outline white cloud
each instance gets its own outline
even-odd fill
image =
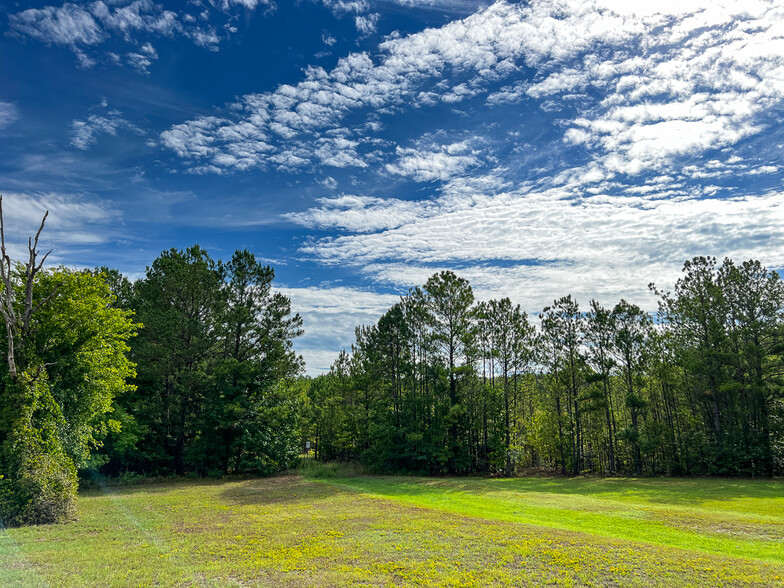
[[[14,104],[12,103],[0,101],[0,129],[1,129],[10,125],[14,122],[19,119],[19,115],[18,110]]]
[[[336,358],[341,348],[349,348],[354,341],[354,329],[359,324],[374,324],[389,307],[399,300],[399,296],[359,290],[347,287],[325,285],[321,287],[281,287],[276,290],[291,298],[292,311],[300,313],[303,319],[304,336],[295,340],[295,350],[305,358],[307,372],[313,376],[327,371]]]
[[[709,198],[683,193],[677,198],[663,198],[654,193],[643,196],[613,196],[605,194],[575,198],[558,187],[541,192],[519,191],[477,195],[457,201],[446,197],[435,203],[403,203],[399,201],[345,203],[340,211],[333,201],[326,201],[320,211],[312,210],[297,220],[306,224],[344,227],[355,234],[324,238],[305,246],[302,251],[327,264],[353,265],[375,280],[401,287],[422,283],[429,275],[442,268],[451,267],[472,280],[479,291],[496,296],[512,295],[534,312],[562,293],[573,292],[582,298],[624,296],[647,301],[645,287],[652,280],[669,285],[684,260],[696,255],[730,256],[737,259],[759,257],[774,268],[784,261],[784,239],[777,237],[784,218],[784,192],[729,198]],[[401,222],[385,224],[379,220],[388,217],[401,218]],[[373,213],[369,223],[363,219],[369,204]]]
[[[337,137],[333,138],[322,138],[317,141],[318,146],[314,153],[323,165],[340,168],[351,167],[367,167],[367,163],[363,161],[356,151],[359,143],[342,137]]]
[[[355,16],[355,25],[359,33],[364,36],[368,36],[375,33],[380,15],[377,12],[362,16],[362,15]]]
[[[491,106],[525,98],[539,101],[548,109],[567,107],[580,95],[582,115],[564,128],[565,141],[588,150],[608,172],[630,174],[665,166],[673,158],[707,149],[722,148],[759,133],[766,127],[757,117],[784,98],[784,10],[764,2],[730,2],[714,6],[657,4],[654,8],[632,10],[612,1],[543,0],[526,5],[501,1],[462,20],[406,36],[393,35],[379,45],[378,57],[356,52],[342,58],[332,71],[310,67],[303,82],[282,86],[270,93],[246,95],[227,117],[203,117],[176,126],[162,134],[163,143],[204,169],[245,169],[269,164],[273,152],[297,149],[309,152],[307,135],[320,136],[331,129],[350,132],[340,125],[350,115],[373,117],[402,108],[427,107],[440,102],[455,103],[485,93]],[[233,158],[235,128],[248,126],[275,139],[262,150],[250,149],[248,158]],[[522,73],[522,63],[537,72],[532,80],[521,80],[490,94],[490,84]],[[364,3],[327,2],[334,11],[359,13],[369,9]],[[300,161],[314,160],[310,152]],[[351,138],[362,145],[364,136]]]
[[[86,120],[77,119],[72,122],[71,129],[71,145],[81,150],[86,150],[97,141],[99,135],[104,134],[115,136],[120,129],[132,131],[138,135],[144,134],[144,132],[124,118],[118,110],[108,109],[108,105],[104,100],[97,108],[101,114],[90,114]]]
[[[457,88],[460,83],[446,84],[440,95],[462,99],[466,93],[475,93],[482,84],[498,75],[508,75],[514,70],[510,62],[525,53],[523,42],[528,30],[522,21],[524,8],[502,2],[465,19],[452,22],[439,29],[430,29],[404,37],[389,38],[379,45],[380,57],[375,60],[367,53],[353,53],[341,59],[334,69],[308,68],[304,81],[294,85],[282,85],[272,92],[246,95],[233,108],[229,117],[201,117],[175,126],[161,134],[163,144],[194,163],[194,167],[217,169],[246,169],[251,165],[262,167],[276,162],[271,157],[289,149],[302,150],[297,156],[305,162],[313,157],[312,141],[331,131],[340,131],[346,140],[363,141],[361,137],[348,137],[342,123],[350,113],[365,113],[367,123],[376,119],[379,110],[402,107],[419,93],[422,85],[456,76],[472,79],[472,84]],[[234,158],[237,130],[249,127],[259,136],[270,137],[274,150],[249,148],[250,158]]]
[[[105,242],[117,236],[116,224],[120,219],[120,213],[111,202],[91,201],[79,195],[48,193],[7,193],[3,193],[3,209],[5,224],[5,236],[10,245],[10,254],[17,259],[26,254],[27,238],[36,232],[46,211],[49,211],[45,230],[42,234],[41,243],[42,249],[55,248],[50,261],[57,263],[63,246],[82,245],[94,245]]]
[[[422,150],[414,148],[397,148],[398,162],[394,164],[386,164],[386,170],[390,173],[410,177],[418,181],[426,182],[436,180],[444,181],[461,174],[480,164],[479,152],[470,148],[466,141],[442,146],[433,146],[428,150]]]
[[[544,45],[526,59],[539,70],[533,81],[522,81],[505,87],[487,97],[488,104],[495,105],[528,99],[544,100],[567,107],[577,94],[582,96],[582,116],[570,123],[563,136],[568,143],[586,147],[609,172],[632,174],[668,166],[672,160],[685,155],[733,145],[764,130],[767,125],[758,117],[784,99],[784,8],[765,1],[736,2],[632,3],[599,0],[592,2],[559,2],[563,18],[554,22],[547,15],[556,4],[547,2],[535,2],[525,20],[540,30],[552,32],[554,40],[572,36],[561,48],[571,57],[568,63],[552,49],[549,60],[540,58]]]
[[[126,55],[127,62],[140,73],[146,74],[149,73],[148,68],[158,57],[157,51],[154,48],[150,43],[145,43],[138,52],[131,52]]]
[[[334,190],[338,187],[338,183],[332,176],[327,176],[327,177],[319,181],[320,184],[329,190]]]
[[[479,8],[492,3],[492,0],[393,0],[396,4],[411,8],[424,8],[435,9],[447,12],[471,12],[475,11]]]
[[[9,15],[9,23],[12,29],[25,34],[42,42],[73,46],[86,46],[99,44],[105,40],[106,36],[102,28],[90,12],[77,4],[66,3],[60,7],[48,6],[41,9],[29,9],[19,13]]]
[[[92,2],[67,2],[59,6],[45,6],[41,8],[32,8],[9,15],[9,26],[16,35],[25,35],[49,45],[58,45],[70,48],[75,54],[80,65],[86,68],[93,67],[101,57],[95,48],[111,38],[120,39],[129,44],[139,46],[137,50],[128,51],[125,62],[144,74],[157,55],[150,45],[137,37],[153,36],[173,38],[178,36],[190,39],[194,44],[216,51],[222,39],[215,25],[204,23],[204,18],[197,17],[196,12],[200,3],[188,4],[181,13],[169,10],[151,0],[131,0],[109,1],[97,0]],[[233,7],[240,7],[245,10],[252,10],[259,6],[269,4],[268,0],[224,0],[208,3],[202,14],[209,18],[214,15],[224,22],[223,30],[230,34],[236,31],[236,27],[231,26]],[[104,56],[109,63],[123,63],[116,54],[108,53]]]
[[[645,288],[649,280],[671,284],[684,260],[701,253],[738,258],[759,257],[771,267],[782,267],[784,247],[779,228],[784,220],[784,192],[756,193],[741,186],[722,186],[723,177],[780,173],[777,160],[755,162],[732,151],[742,141],[759,137],[776,122],[784,96],[784,8],[766,1],[633,3],[610,0],[536,0],[527,4],[501,1],[466,18],[406,36],[392,35],[379,45],[377,54],[353,53],[341,59],[334,69],[310,68],[299,84],[281,86],[272,92],[245,96],[223,116],[197,118],[162,133],[162,142],[194,165],[218,171],[272,165],[299,168],[316,163],[333,166],[335,150],[321,149],[341,138],[348,164],[370,163],[368,122],[389,119],[404,109],[427,108],[445,102],[457,105],[481,94],[492,107],[523,100],[548,111],[546,132],[556,133],[552,154],[534,154],[546,164],[527,166],[527,142],[513,146],[523,155],[506,169],[475,177],[483,158],[468,146],[420,144],[372,154],[388,173],[416,180],[445,182],[438,198],[426,201],[346,195],[319,200],[316,207],[286,217],[309,228],[340,230],[338,235],[308,241],[301,252],[322,263],[355,267],[374,280],[399,287],[423,282],[432,272],[448,266],[472,278],[483,295],[512,295],[534,312],[562,293],[573,292],[583,299],[626,297],[651,303]]]
[[[370,9],[370,3],[366,0],[322,0],[323,4],[334,13],[338,16],[351,13],[358,14],[364,13]]]
[[[359,232],[368,232],[394,228],[421,218],[426,203],[418,202],[410,202],[394,199],[384,199],[366,196],[342,195],[334,198],[324,198],[318,199],[319,206],[300,213],[287,213],[284,217],[299,224],[312,228],[327,229],[338,229]]]

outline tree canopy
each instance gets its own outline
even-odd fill
[[[358,459],[377,471],[510,473],[519,468],[541,468],[575,475],[585,472],[684,475],[770,475],[784,471],[784,401],[782,397],[784,338],[784,287],[778,275],[752,260],[739,264],[699,256],[686,263],[672,293],[650,287],[659,298],[659,311],[655,316],[624,300],[609,309],[592,299],[586,312],[570,294],[557,299],[540,313],[535,330],[524,313],[508,299],[475,302],[469,283],[449,271],[434,275],[423,287],[414,289],[372,326],[359,328],[351,355],[342,355],[329,374],[314,379],[309,392],[313,422],[310,429],[319,458]]]

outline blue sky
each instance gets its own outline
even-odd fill
[[[772,269],[784,267],[784,138],[784,8],[777,2],[631,2],[619,0],[547,0],[521,3],[456,0],[204,0],[175,3],[127,0],[49,3],[1,2],[0,80],[0,181],[12,245],[17,253],[45,209],[51,210],[47,242],[57,263],[80,267],[109,265],[137,278],[162,249],[199,243],[218,259],[246,246],[275,267],[277,284],[304,317],[306,334],[296,345],[314,375],[328,367],[340,349],[351,344],[355,324],[372,322],[402,294],[438,270],[450,268],[470,279],[479,298],[508,296],[534,314],[556,297],[572,292],[585,306],[593,296],[609,306],[622,297],[653,310],[647,283],[670,287],[685,260],[695,255],[759,259]]]

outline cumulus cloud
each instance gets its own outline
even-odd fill
[[[380,15],[377,12],[365,15],[360,15],[356,16],[354,21],[358,32],[363,36],[368,36],[375,33]]]
[[[403,108],[421,94],[421,88],[428,87],[428,94],[451,96],[476,92],[483,82],[499,75],[507,75],[514,69],[510,62],[525,52],[523,45],[527,32],[521,21],[522,7],[501,2],[463,20],[454,21],[438,29],[430,29],[404,37],[389,38],[379,45],[380,57],[375,59],[365,52],[351,54],[341,59],[331,72],[319,67],[308,68],[304,81],[294,85],[282,85],[273,92],[247,95],[231,107],[231,116],[206,116],[176,125],[161,135],[163,144],[190,161],[196,170],[245,169],[254,166],[262,167],[277,163],[277,155],[289,151],[298,157],[296,164],[303,165],[319,160],[310,146],[312,140],[332,131],[342,132],[345,139],[361,142],[363,137],[348,137],[352,130],[343,126],[345,118],[358,112],[369,123],[376,118],[380,109]],[[463,92],[448,80],[470,77],[471,83]],[[445,82],[445,87],[434,87],[435,82]],[[363,160],[360,152],[353,163]]]
[[[147,36],[168,37],[182,37],[210,50],[217,50],[222,38],[219,29],[228,34],[237,30],[231,24],[236,17],[235,9],[252,10],[259,6],[269,4],[268,0],[227,0],[192,4],[180,12],[169,10],[151,0],[123,0],[113,2],[98,0],[93,2],[67,2],[59,6],[47,6],[29,9],[9,15],[9,26],[15,34],[29,37],[50,45],[59,45],[72,49],[81,67],[92,68],[101,58],[110,63],[127,63],[144,74],[157,55],[149,42],[142,39]],[[101,54],[97,48],[111,38],[140,48],[126,52],[126,59],[119,59],[116,52]],[[213,16],[221,22],[220,29],[208,22]]]
[[[784,245],[778,228],[784,220],[784,195],[775,183],[782,174],[781,155],[740,148],[779,128],[784,88],[784,8],[767,1],[629,3],[618,0],[536,0],[529,3],[498,2],[466,18],[409,35],[390,35],[374,53],[356,52],[343,57],[333,69],[309,68],[299,83],[244,97],[219,115],[193,119],[163,132],[161,141],[196,170],[215,172],[273,166],[295,170],[311,165],[360,168],[379,160],[386,173],[419,182],[442,182],[436,197],[425,200],[348,195],[319,199],[312,208],[285,217],[304,226],[339,233],[309,240],[300,251],[321,264],[353,267],[375,281],[397,287],[421,283],[437,269],[452,268],[469,277],[483,296],[510,295],[535,312],[566,291],[612,303],[621,295],[653,307],[645,286],[652,279],[667,285],[674,280],[684,259],[703,254],[740,258],[759,257],[772,268],[784,266]],[[479,97],[487,106],[511,113],[518,102],[532,108],[531,138],[545,125],[554,142],[524,142],[510,132],[505,138],[518,159],[488,173],[483,164],[492,160],[469,143],[373,144],[375,125],[404,113],[447,105],[471,117]],[[370,7],[336,3],[335,9],[351,15],[366,14]],[[760,188],[743,184],[751,180],[768,182]],[[548,153],[534,153],[537,145],[547,145]]]
[[[434,146],[427,150],[422,150],[414,148],[397,148],[398,162],[386,165],[386,170],[393,174],[410,177],[416,180],[425,182],[436,180],[446,181],[480,164],[479,152],[471,149],[466,141],[442,146]]]
[[[334,13],[337,15],[352,14],[360,14],[366,12],[370,9],[370,3],[366,0],[322,0],[323,4]]]
[[[554,28],[555,39],[568,32],[574,36],[566,45],[571,54],[569,61],[528,59],[538,70],[535,78],[508,85],[487,97],[488,104],[493,105],[529,100],[544,101],[552,108],[560,102],[564,109],[579,95],[584,114],[570,122],[563,136],[568,144],[586,147],[611,173],[632,174],[663,167],[680,156],[733,145],[766,129],[764,113],[784,99],[784,9],[770,2],[719,2],[708,5],[699,2],[630,4],[601,0],[589,3],[561,2],[564,18],[556,24],[540,17],[548,2],[533,3],[529,23]]]
[[[688,3],[631,9],[612,0],[576,1],[543,0],[525,5],[501,1],[466,18],[407,36],[394,35],[380,44],[377,58],[367,53],[353,53],[341,59],[335,69],[309,68],[303,81],[268,93],[247,95],[231,108],[231,116],[203,117],[180,124],[162,134],[163,143],[202,170],[237,169],[268,165],[273,154],[289,149],[301,165],[325,160],[314,156],[302,136],[340,129],[349,115],[369,118],[401,109],[459,102],[484,94],[489,105],[506,104],[523,99],[539,101],[545,109],[569,108],[577,96],[581,99],[581,115],[567,123],[562,135],[566,144],[588,150],[609,174],[636,174],[686,154],[728,146],[761,132],[766,126],[760,116],[784,98],[784,39],[780,24],[784,10],[765,2],[730,2],[709,8]],[[346,13],[366,11],[365,2],[327,2],[333,10]],[[514,83],[499,89],[492,84],[511,77]],[[363,137],[345,137],[361,144]],[[248,130],[258,137],[248,142]],[[363,160],[360,152],[351,162]]]

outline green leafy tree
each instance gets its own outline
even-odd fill
[[[3,400],[0,412],[0,518],[6,524],[50,523],[63,521],[73,517],[78,468],[88,464],[91,449],[99,445],[104,432],[104,416],[112,410],[113,398],[131,388],[126,381],[134,375],[134,365],[127,359],[128,341],[134,334],[136,327],[129,312],[114,308],[114,299],[102,276],[86,271],[79,272],[63,268],[44,270],[43,264],[48,254],[39,259],[38,241],[46,219],[45,215],[37,234],[28,244],[29,257],[25,264],[15,264],[6,253],[5,234],[0,200],[1,269],[3,302],[2,316],[6,327],[5,353],[7,360],[2,373],[0,394]]]
[[[595,300],[590,301],[590,310],[586,316],[586,339],[589,344],[588,354],[601,386],[601,406],[604,410],[605,422],[608,440],[609,470],[612,474],[617,471],[616,454],[615,416],[612,403],[612,384],[611,377],[615,362],[613,358],[615,347],[616,326],[615,315],[612,311],[603,307]]]
[[[648,341],[651,333],[652,323],[650,316],[637,306],[622,300],[613,309],[612,316],[615,327],[613,350],[620,369],[621,380],[625,393],[625,405],[630,410],[631,425],[625,432],[625,436],[634,448],[634,469],[637,474],[642,473],[642,446],[640,419],[649,403],[642,393],[646,369]]]
[[[292,313],[289,299],[272,290],[273,269],[258,262],[250,251],[238,249],[227,263],[215,262],[205,250],[196,245],[184,250],[165,250],[149,267],[144,278],[133,285],[131,303],[145,327],[133,346],[133,358],[139,363],[138,390],[121,405],[135,422],[140,436],[135,448],[107,465],[108,472],[126,468],[145,473],[183,473],[190,471],[213,475],[251,471],[265,474],[290,467],[298,451],[302,408],[306,395],[296,380],[302,368],[302,359],[294,353],[292,340],[302,333],[300,316]]]
[[[192,459],[199,470],[227,473],[252,470],[266,473],[276,470],[270,464],[278,462],[284,468],[291,465],[290,449],[278,453],[279,461],[275,457],[279,440],[269,429],[275,424],[282,437],[294,430],[286,422],[295,422],[296,402],[290,406],[283,392],[291,388],[281,382],[294,379],[302,369],[302,359],[293,352],[292,340],[302,334],[300,315],[291,313],[290,300],[281,294],[272,292],[273,269],[258,262],[249,250],[237,250],[229,262],[218,266],[223,279],[222,296],[217,296],[220,306],[216,311],[215,333],[221,353],[214,367],[215,388],[206,396]],[[292,443],[284,443],[280,447],[289,449]]]

